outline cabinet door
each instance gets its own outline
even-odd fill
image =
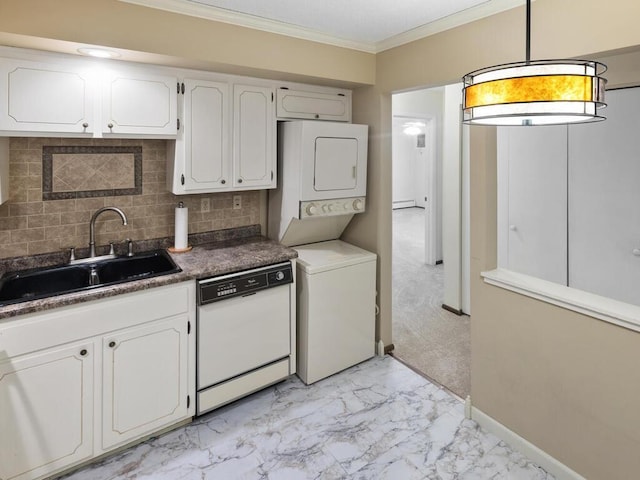
[[[347,93],[333,93],[311,92],[281,88],[277,90],[277,117],[287,119],[312,119],[336,121],[351,122],[351,96]]]
[[[567,285],[567,126],[529,127],[500,127],[498,133],[499,205],[498,233],[499,241],[499,265],[508,269],[560,284]]]
[[[40,132],[81,135],[93,133],[93,85],[88,76],[78,70],[61,66],[3,60],[0,66],[0,92],[6,101],[0,102],[0,130],[15,132]]]
[[[106,79],[103,88],[103,106],[101,131],[107,135],[132,135],[174,137],[177,133],[177,78],[172,76],[141,74],[134,74],[130,72],[114,73]]]
[[[273,103],[273,89],[269,87],[234,85],[233,159],[233,185],[236,189],[265,188],[276,188],[276,153],[275,149],[276,125]]]
[[[188,365],[187,316],[178,316],[170,319],[154,322],[145,326],[122,331],[103,338],[103,448],[105,449],[121,444],[188,417],[187,403]]]
[[[229,87],[227,83],[196,80],[185,80],[184,138],[185,150],[185,176],[184,191],[209,189],[209,191],[230,188],[231,184],[229,175],[231,164],[229,153],[231,120],[230,115]]]
[[[0,362],[0,479],[27,479],[39,477],[91,457],[93,453],[92,424],[93,399],[93,343],[83,343],[54,348]]]
[[[640,209],[640,190],[637,183],[640,178],[640,137],[637,132],[637,110],[640,106],[640,87],[607,92],[606,121],[591,124],[573,125],[569,127],[569,286],[640,306]]]

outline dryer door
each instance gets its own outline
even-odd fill
[[[358,164],[358,139],[354,138],[318,137],[315,139],[314,172],[314,191],[319,192],[337,190],[353,190],[357,184],[356,180]]]
[[[303,122],[302,148],[303,152],[302,159],[301,200],[314,200],[357,197],[366,196],[367,146],[367,137],[368,129],[367,125],[340,124],[328,122],[311,122]]]

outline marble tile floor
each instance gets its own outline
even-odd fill
[[[296,376],[199,418],[192,423],[68,475],[64,480],[105,480],[128,479],[179,480],[201,479],[206,480],[264,479],[273,480],[321,479],[396,480],[426,479],[433,480],[465,479],[552,480],[552,476],[520,454],[512,450],[496,437],[481,430],[475,422],[464,418],[462,402],[389,356],[372,359],[307,387]]]

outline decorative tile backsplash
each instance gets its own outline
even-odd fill
[[[98,245],[122,241],[126,238],[137,240],[174,236],[174,209],[180,200],[189,208],[189,233],[198,233],[260,223],[260,191],[242,192],[242,209],[233,210],[232,197],[239,192],[177,196],[166,190],[166,140],[71,139],[51,138],[10,138],[10,200],[0,206],[0,258],[4,258],[58,251],[71,246],[85,247],[89,240],[89,220],[96,210],[105,206],[116,206],[122,209],[128,217],[128,226],[123,226],[119,216],[110,212],[101,215],[96,224],[96,241]],[[43,146],[60,147],[142,147],[141,193],[117,196],[83,197],[48,200],[43,200]],[[96,153],[73,153],[73,170],[83,169],[86,160],[86,168],[94,172],[100,170],[99,162],[95,163]],[[105,183],[91,183],[87,175],[76,184],[79,192],[97,188]],[[124,164],[112,170],[125,176],[130,180],[130,169]],[[201,211],[202,199],[209,199],[210,211]],[[67,183],[74,175],[70,170],[59,177]],[[52,177],[51,192],[56,193]],[[87,190],[81,190],[86,184]]]
[[[43,199],[48,200],[129,195],[137,195],[142,194],[142,146],[43,146]]]

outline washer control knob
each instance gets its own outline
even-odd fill
[[[357,211],[362,209],[363,205],[363,203],[361,199],[357,199],[353,201],[353,209]]]
[[[314,205],[316,204],[310,203],[312,204],[308,204],[306,208],[306,213],[309,215],[315,215],[317,212],[317,207]]]
[[[282,271],[278,271],[277,273],[276,271],[275,277],[277,281],[281,281],[283,280],[285,276],[283,272]]]

